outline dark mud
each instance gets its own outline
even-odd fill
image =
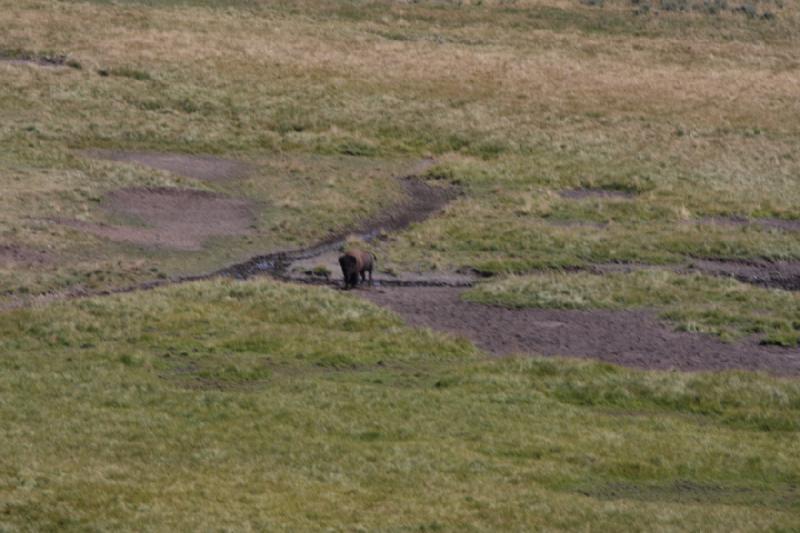
[[[389,308],[404,317],[409,324],[448,332],[465,337],[494,355],[531,354],[547,356],[567,356],[594,359],[630,367],[649,369],[695,371],[737,369],[768,372],[780,376],[800,376],[800,349],[789,349],[760,345],[753,339],[733,344],[724,343],[714,336],[676,331],[647,311],[577,311],[569,310],[511,309],[463,301],[461,295],[463,289],[445,288],[417,288],[395,289],[358,290],[359,295],[375,303]]]
[[[400,230],[414,223],[423,221],[437,212],[458,195],[458,190],[453,187],[441,187],[431,185],[414,177],[399,178],[406,192],[406,201],[361,224],[353,230],[343,231],[332,235],[313,247],[289,251],[283,251],[255,257],[245,262],[227,267],[214,274],[244,279],[259,274],[270,274],[279,278],[315,284],[331,284],[330,279],[311,275],[302,277],[292,275],[291,268],[294,263],[315,258],[338,251],[345,243],[348,236],[355,235],[367,242],[371,241],[386,233]],[[381,282],[387,285],[413,286],[448,285],[446,280],[439,281],[435,280],[428,281],[396,280],[386,278]]]

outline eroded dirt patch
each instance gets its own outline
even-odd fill
[[[30,65],[46,67],[65,67],[80,68],[79,62],[71,60],[65,55],[58,55],[36,54],[29,52],[18,50],[0,50],[0,62],[15,65]]]
[[[437,212],[460,193],[455,187],[431,185],[413,176],[400,178],[406,193],[406,200],[349,230],[333,234],[315,246],[299,250],[283,251],[255,257],[245,262],[222,269],[215,274],[245,279],[251,276],[265,273],[283,279],[313,283],[332,283],[329,278],[338,276],[338,249],[345,243],[348,236],[354,235],[368,242],[388,232],[401,230],[413,223],[423,221]],[[389,275],[381,277],[385,284],[409,285],[415,284],[410,280],[404,280]],[[312,271],[317,266],[326,266],[329,273],[328,278]],[[442,280],[441,284],[448,285],[447,280]]]
[[[252,171],[252,167],[245,162],[206,155],[195,155],[138,151],[114,150],[93,149],[82,152],[86,156],[97,159],[137,164],[165,171],[182,176],[206,181],[219,182],[226,181],[243,177]]]
[[[800,261],[735,260],[711,259],[696,259],[691,261],[684,271],[693,272],[699,272],[711,275],[733,277],[739,281],[761,286],[795,291],[800,290]]]
[[[564,198],[573,199],[598,198],[617,198],[628,199],[632,198],[636,195],[632,192],[613,189],[593,188],[585,188],[580,188],[561,190],[558,194]]]
[[[460,193],[456,187],[431,185],[413,176],[400,179],[406,194],[406,199],[402,202],[371,219],[365,222],[356,230],[363,238],[370,239],[383,232],[397,231],[403,229],[412,224],[423,221],[439,211]]]
[[[245,235],[251,232],[255,219],[253,202],[247,200],[232,198],[209,192],[183,189],[155,188],[129,188],[111,192],[104,198],[103,207],[112,214],[125,216],[142,225],[117,225],[93,223],[74,220],[58,220],[63,224],[114,241],[181,250],[200,250],[205,241],[212,237]]]
[[[791,508],[796,506],[800,492],[796,486],[783,486],[781,490],[773,491],[741,486],[727,486],[720,484],[704,484],[686,480],[679,480],[666,484],[642,484],[618,482],[577,489],[577,493],[603,500],[632,500],[656,502],[672,502],[689,503],[700,502],[706,504],[713,503],[731,505],[743,505],[780,508]]]
[[[757,226],[769,229],[777,229],[783,231],[800,231],[800,220],[783,219],[773,218],[749,218],[737,216],[723,216],[718,217],[709,217],[698,220],[703,224],[713,224],[734,227]]]
[[[373,274],[373,286],[436,286],[467,287],[472,285],[475,279],[474,275],[468,273],[450,272],[398,272],[381,270],[380,256],[377,262],[377,269]],[[288,265],[284,272],[285,279],[295,281],[319,280],[337,286],[341,281],[341,271],[338,259],[342,253],[338,250],[332,250],[318,256],[297,260]]]
[[[606,222],[601,222],[582,220],[566,220],[546,218],[543,220],[553,227],[576,228],[606,229],[610,225]]]
[[[676,331],[656,318],[654,313],[643,311],[585,311],[526,309],[518,310],[461,301],[462,288],[385,288],[356,291],[360,296],[397,312],[413,326],[428,327],[466,337],[482,348],[496,355],[520,353],[550,356],[566,356],[596,359],[625,366],[649,369],[674,369],[688,371],[736,369],[764,371],[779,375],[800,375],[800,349],[787,349],[760,345],[753,339],[734,344],[724,343],[714,336]]]
[[[800,261],[772,261],[760,259],[692,259],[683,263],[666,265],[626,262],[610,263],[595,263],[582,266],[566,267],[559,269],[564,272],[586,272],[598,275],[603,275],[619,273],[629,273],[647,270],[664,270],[681,274],[700,273],[711,276],[731,277],[741,282],[764,287],[795,291],[800,290]],[[554,272],[553,269],[533,269],[523,272],[527,274]]]
[[[46,264],[52,261],[51,255],[45,251],[41,250],[37,250],[27,247],[0,243],[0,267],[5,267],[23,265],[25,266]]]

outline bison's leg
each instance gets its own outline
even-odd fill
[[[370,266],[369,270],[368,268],[369,278],[369,283],[371,287],[373,284],[373,268]]]

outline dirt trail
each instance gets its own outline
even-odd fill
[[[424,220],[433,215],[460,193],[455,187],[429,185],[413,175],[398,178],[406,192],[406,200],[371,219],[365,221],[358,227],[337,233],[311,247],[281,251],[254,257],[244,262],[228,266],[206,274],[160,279],[112,289],[89,291],[81,289],[37,295],[22,300],[0,305],[0,311],[45,304],[59,300],[100,296],[150,290],[170,285],[223,277],[245,279],[259,275],[267,275],[287,281],[319,285],[340,286],[336,275],[326,279],[293,270],[293,265],[309,261],[318,262],[320,257],[338,257],[338,251],[349,236],[357,236],[368,242],[387,232],[398,231],[413,223]],[[391,286],[470,286],[474,278],[466,275],[448,274],[440,276],[407,274],[396,276],[382,274],[376,277],[376,285]],[[424,160],[414,167],[415,173],[422,173],[432,164],[433,160]],[[100,228],[108,230],[113,227]]]
[[[36,54],[20,51],[11,52],[0,50],[0,63],[15,65],[30,65],[42,67],[66,67],[79,68],[78,62],[70,61],[66,55],[48,55]]]
[[[462,301],[461,292],[477,280],[475,276],[452,273],[433,275],[429,273],[379,273],[374,287],[358,289],[355,293],[377,304],[390,308],[404,317],[411,325],[424,326],[464,336],[493,354],[525,353],[593,358],[627,366],[656,369],[703,370],[741,369],[766,371],[779,375],[800,375],[800,350],[761,346],[754,340],[729,345],[712,336],[678,332],[655,318],[653,313],[638,311],[609,311],[515,310]],[[337,260],[340,248],[347,237],[354,234],[368,242],[388,232],[397,231],[432,216],[459,194],[458,188],[433,186],[412,175],[399,179],[406,192],[406,201],[351,229],[334,235],[311,247],[270,253],[203,275],[156,281],[103,292],[42,296],[38,301],[146,290],[171,284],[222,277],[242,279],[265,274],[287,281],[340,287]],[[661,267],[646,265],[594,265],[581,269],[602,275],[608,272],[634,270],[642,268],[671,268],[679,272],[699,271],[715,275],[733,276],[747,282],[800,290],[800,263],[734,262],[729,261],[695,260],[684,265]],[[199,178],[198,169],[205,163],[175,155],[135,156],[135,162]],[[425,159],[413,171],[420,175],[434,162]],[[581,198],[598,193],[580,190],[570,192],[567,196]],[[326,277],[318,275],[320,266],[330,272]],[[183,165],[182,169],[166,168],[175,164]],[[202,179],[217,179],[213,175]]]
[[[759,226],[769,229],[775,229],[790,232],[795,232],[800,231],[800,220],[792,219],[764,218],[750,218],[738,216],[719,216],[715,217],[707,217],[693,222],[703,224],[714,224],[724,226],[736,227]]]
[[[55,260],[48,251],[35,249],[25,246],[21,246],[6,244],[0,244],[0,267],[9,267],[38,265],[50,263]]]
[[[559,192],[559,195],[564,198],[578,200],[589,198],[607,198],[630,199],[635,198],[635,193],[627,191],[613,189],[580,187],[582,188],[566,189]]]
[[[589,311],[526,309],[518,310],[463,301],[460,296],[464,289],[450,288],[388,288],[357,291],[359,295],[373,302],[391,309],[404,317],[409,324],[449,332],[469,339],[482,348],[497,355],[518,353],[589,358],[626,366],[649,369],[675,369],[685,371],[739,369],[769,372],[778,375],[800,375],[800,350],[759,345],[754,339],[729,345],[710,335],[679,332],[658,320],[651,311]]]
[[[288,251],[282,251],[255,257],[245,262],[222,269],[214,274],[245,279],[251,276],[265,273],[286,280],[305,283],[339,285],[338,281],[314,275],[311,271],[316,266],[324,266],[337,278],[339,251],[348,237],[354,235],[368,242],[385,233],[401,230],[413,223],[423,221],[437,212],[459,193],[454,187],[440,187],[430,185],[413,176],[398,178],[406,192],[406,201],[365,222],[360,227],[333,235],[313,247]],[[454,273],[437,276],[407,274],[391,275],[383,273],[375,278],[376,284],[394,286],[470,286],[474,280],[473,276],[459,275]]]

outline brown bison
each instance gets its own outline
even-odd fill
[[[356,287],[358,283],[359,273],[362,281],[366,281],[366,274],[368,271],[370,284],[372,284],[372,271],[376,264],[376,257],[372,253],[360,250],[353,250],[347,252],[339,258],[339,263],[341,267],[344,280],[344,289],[346,290],[351,287]]]

